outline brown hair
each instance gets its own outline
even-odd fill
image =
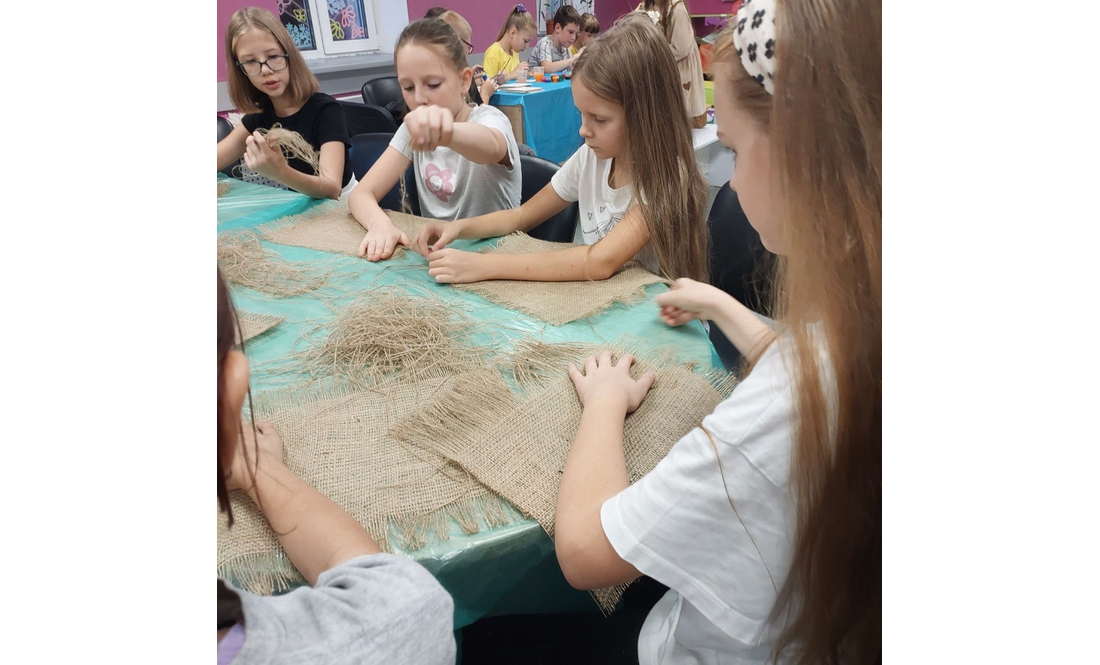
[[[783,201],[785,255],[776,272],[775,308],[783,330],[792,336],[796,407],[791,475],[797,504],[797,524],[790,571],[778,596],[772,618],[784,622],[776,653],[791,650],[797,663],[871,663],[881,656],[881,209],[881,3],[850,0],[786,0],[778,5],[774,100],[747,73],[725,37],[715,57],[727,62],[733,99],[767,131],[778,179],[776,200]],[[824,343],[835,374],[835,389],[821,383],[828,380],[819,363],[819,350]],[[835,420],[828,404],[835,404]]]
[[[671,41],[672,30],[671,17],[671,8],[675,4],[675,0],[643,0],[641,7],[644,11],[655,10],[661,15],[657,23],[664,35],[667,41]],[[686,0],[681,0],[685,10],[690,16],[690,10],[687,5]]]
[[[400,49],[409,44],[416,44],[436,47],[442,57],[451,63],[456,72],[460,72],[468,66],[466,49],[453,28],[441,19],[437,18],[424,18],[411,23],[404,28],[397,41],[394,51],[395,56]]]
[[[221,511],[227,514],[230,526],[234,523],[225,479],[228,470],[223,462],[223,455],[232,449],[232,444],[235,434],[233,430],[235,422],[239,424],[239,414],[229,414],[228,410],[224,371],[228,354],[236,347],[238,324],[235,310],[230,299],[226,285],[219,268],[218,272],[217,301],[217,441],[218,448],[217,463],[218,480],[217,489],[218,502]]]
[[[555,26],[560,26],[564,28],[569,24],[574,23],[581,26],[581,18],[579,13],[572,5],[562,5],[555,13],[553,17],[553,22]]]
[[[592,35],[597,35],[600,31],[600,25],[596,16],[590,13],[581,14],[581,22],[580,24],[582,31]]]
[[[439,15],[438,18],[448,24],[455,32],[461,41],[471,42],[472,29],[468,21],[458,13],[452,10],[448,10]]]
[[[514,28],[519,32],[530,29],[537,31],[537,24],[528,11],[518,11],[520,5],[516,5],[510,13],[496,39],[497,42],[504,38],[510,29]]]
[[[704,282],[708,281],[708,234],[703,215],[707,189],[696,159],[677,69],[670,50],[648,16],[635,12],[619,19],[610,30],[593,40],[579,55],[572,75],[597,96],[626,108],[627,157],[632,175],[634,201],[642,203],[647,230],[658,258],[661,272],[668,278],[688,277]]]
[[[448,11],[445,7],[436,6],[428,9],[424,17],[425,18],[439,18],[443,14]]]
[[[226,32],[225,47],[227,70],[227,87],[230,98],[237,110],[243,113],[258,113],[270,104],[269,96],[254,86],[239,67],[235,51],[239,38],[251,29],[261,30],[269,32],[287,55],[289,76],[288,91],[295,103],[303,103],[319,90],[318,81],[309,69],[286,29],[271,12],[257,7],[248,7],[237,11],[232,15]]]

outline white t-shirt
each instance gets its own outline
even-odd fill
[[[501,131],[506,141],[511,168],[498,163],[490,164],[476,164],[448,147],[440,147],[433,151],[414,151],[410,145],[410,133],[403,123],[389,144],[413,162],[422,216],[443,220],[462,219],[520,206],[521,193],[521,171],[518,148],[509,120],[500,110],[488,105],[479,105],[472,109],[467,122],[476,123]]]
[[[720,665],[768,663],[779,629],[767,620],[790,567],[795,529],[795,503],[790,487],[789,466],[792,453],[793,380],[783,353],[790,348],[790,337],[781,337],[765,351],[748,377],[703,422],[720,452],[726,488],[709,439],[700,427],[689,432],[650,473],[606,502],[601,508],[602,527],[615,550],[627,563],[671,588],[648,615],[638,637],[640,665]],[[738,510],[735,514],[725,490]]]
[[[607,235],[630,209],[633,189],[630,185],[619,188],[610,187],[609,181],[612,159],[598,159],[590,147],[582,145],[562,166],[552,178],[551,183],[558,196],[567,201],[578,201],[580,216],[574,239],[575,243],[589,245],[594,244]],[[656,255],[649,242],[635,257],[650,271],[660,274]]]

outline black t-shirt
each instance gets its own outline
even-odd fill
[[[324,143],[335,141],[343,143],[345,147],[344,166],[341,188],[349,183],[352,173],[348,150],[350,146],[350,140],[343,109],[332,96],[319,92],[311,96],[299,111],[287,117],[277,117],[271,107],[266,108],[259,113],[245,115],[241,122],[250,133],[259,128],[269,129],[277,122],[284,128],[298,132],[319,153],[321,147]],[[312,168],[305,162],[295,157],[290,157],[287,162],[291,167],[305,174],[314,175]]]

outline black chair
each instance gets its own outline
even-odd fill
[[[393,132],[387,133],[366,133],[354,135],[351,139],[350,158],[352,170],[357,180],[361,180],[386,149],[393,137]],[[421,215],[414,171],[411,165],[404,174],[408,203],[414,215]],[[401,211],[400,183],[397,183],[379,202],[380,206],[384,209]]]
[[[361,93],[364,103],[378,106],[384,108],[392,114],[397,124],[401,124],[408,110],[405,104],[401,87],[396,76],[386,76],[369,80],[361,87]]]
[[[348,130],[350,136],[366,133],[396,133],[398,124],[390,112],[380,106],[344,100],[338,100],[343,109]]]
[[[760,313],[766,312],[768,303],[768,274],[774,258],[762,245],[758,234],[751,226],[740,205],[736,192],[726,182],[717,194],[708,217],[710,253],[710,282],[742,303],[751,310]],[[740,363],[740,354],[713,322],[710,326],[710,338],[727,369],[735,368]]]
[[[520,162],[522,170],[521,187],[521,203],[525,203],[550,182],[552,177],[561,168],[558,164],[540,157],[520,154]],[[579,216],[579,207],[577,202],[572,202],[564,209],[540,224],[529,232],[532,237],[555,242],[572,242]]]
[[[537,156],[536,151],[525,143],[517,143],[520,156]]]
[[[230,135],[234,127],[227,119],[219,115],[217,116],[218,134],[218,142]],[[231,177],[239,177],[241,160],[239,159],[221,171],[219,172]]]

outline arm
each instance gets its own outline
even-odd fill
[[[442,283],[464,283],[494,279],[506,279],[532,281],[580,281],[609,279],[639,252],[650,239],[639,206],[635,206],[627,214],[603,239],[591,246],[576,246],[565,249],[533,255],[510,255],[463,252],[449,248],[437,249],[429,254],[429,275]]]
[[[454,124],[449,147],[467,159],[479,164],[491,164],[498,163],[511,167],[508,152],[508,144],[501,131],[477,123],[467,122],[460,122]]]
[[[368,231],[358,250],[358,256],[374,261],[389,258],[398,244],[410,245],[410,241],[406,235],[396,228],[379,205],[378,201],[387,194],[404,174],[412,161],[390,145],[378,159],[351,192],[348,199],[349,209],[356,221]]]
[[[243,124],[238,124],[227,137],[218,142],[217,147],[218,171],[223,170],[238,160],[242,158],[245,152],[246,144],[246,140],[250,134]]]
[[[242,428],[245,434],[236,450],[227,486],[233,489],[243,489],[261,510],[296,569],[314,586],[321,573],[359,556],[379,553],[379,548],[369,534],[352,516],[297,476],[286,467],[282,459],[282,442],[271,423],[258,421],[254,446],[251,424],[246,422]],[[247,470],[254,465],[255,478]]]
[[[662,307],[661,316],[669,326],[678,326],[696,318],[712,320],[744,357],[754,363],[773,338],[773,331],[753,312],[730,295],[713,286],[685,278],[675,280],[671,290],[656,297],[656,303]]]
[[[280,149],[268,143],[264,137],[256,132],[246,138],[246,149],[244,155],[245,164],[256,172],[313,198],[339,198],[342,189],[340,178],[343,172],[345,145],[336,141],[325,142],[321,147],[319,158],[321,169],[320,175],[309,175],[296,170],[289,165]]]
[[[571,362],[568,369],[583,406],[581,421],[563,471],[556,510],[554,536],[556,554],[563,573],[571,585],[578,589],[594,589],[627,582],[640,577],[640,572],[617,554],[607,537],[602,525],[600,512],[604,502],[628,487],[628,480],[623,445],[624,418],[639,406],[655,380],[655,375],[649,371],[636,382],[629,377],[629,369],[634,360],[630,355],[622,356],[617,366],[612,365],[610,352],[605,351],[599,358],[589,357],[583,375]]]
[[[552,73],[561,71],[572,68],[576,58],[576,55],[556,62],[549,59],[542,60],[540,64],[544,69],[545,73]]]

